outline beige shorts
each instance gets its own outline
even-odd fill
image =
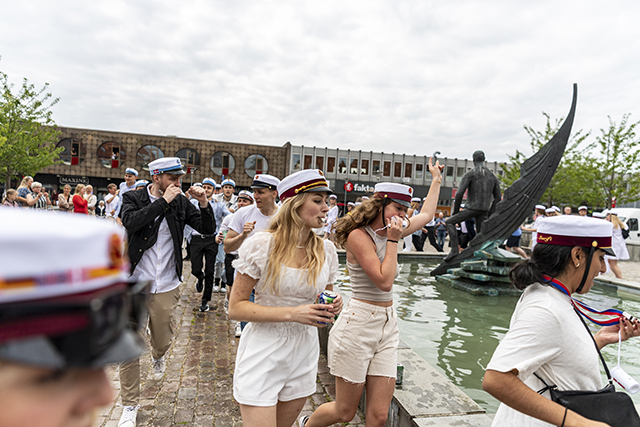
[[[397,315],[393,307],[381,307],[350,299],[330,332],[328,347],[328,363],[331,374],[352,383],[365,383],[368,375],[373,376],[396,377],[397,363],[397,351],[399,340],[399,334],[397,324]]]

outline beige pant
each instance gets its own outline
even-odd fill
[[[151,332],[150,336],[151,354],[154,359],[158,359],[162,357],[170,347],[174,332],[172,321],[172,315],[179,299],[180,291],[179,286],[173,290],[163,293],[151,294],[148,308],[149,314],[149,328]],[[119,372],[120,377],[122,405],[127,406],[134,406],[139,403],[140,391],[140,363],[139,358],[121,364]]]

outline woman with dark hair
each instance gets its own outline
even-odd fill
[[[483,389],[502,402],[493,421],[493,426],[605,426],[606,424],[588,419],[550,400],[548,391],[538,394],[548,384],[554,384],[561,390],[598,390],[602,388],[598,352],[578,309],[579,305],[571,298],[572,294],[585,294],[592,288],[594,277],[606,270],[604,256],[611,253],[611,223],[586,217],[572,216],[557,216],[541,221],[537,231],[537,242],[531,258],[513,267],[510,273],[511,282],[519,289],[524,290],[512,317],[509,330],[498,346],[487,368],[483,382]],[[640,326],[621,315],[616,325],[602,327],[593,337],[599,349],[610,343],[617,343],[620,335],[622,340],[640,335]]]
[[[384,426],[394,392],[399,338],[396,313],[393,307],[393,283],[399,272],[397,260],[398,241],[425,226],[434,217],[442,178],[439,162],[433,165],[430,158],[429,167],[432,177],[432,184],[421,211],[409,220],[405,219],[413,194],[413,189],[406,185],[394,183],[376,183],[374,197],[366,200],[350,213],[337,221],[335,229],[336,242],[346,248],[346,259],[351,281],[352,297],[330,332],[328,351],[329,370],[336,378],[336,401],[321,405],[310,417],[304,416],[300,421],[300,427],[317,427],[352,421],[364,390],[366,386],[366,426]]]
[[[244,241],[238,251],[238,258],[233,264],[237,273],[229,302],[229,318],[236,320],[250,322],[242,333],[238,347],[233,383],[234,398],[239,403],[244,426],[289,426],[293,425],[307,398],[315,392],[319,346],[317,328],[333,323],[334,316],[341,311],[342,301],[339,296],[330,304],[313,304],[318,295],[325,290],[333,290],[333,284],[338,275],[338,257],[333,243],[318,236],[312,230],[321,226],[328,211],[327,200],[330,191],[327,181],[319,170],[304,170],[285,177],[277,187],[282,205],[270,222],[267,230],[259,232]],[[255,303],[250,301],[251,292],[255,289]]]

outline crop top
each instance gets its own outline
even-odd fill
[[[385,302],[393,300],[393,291],[385,292],[378,288],[369,277],[359,263],[350,263],[348,260],[346,263],[349,270],[352,294],[352,298],[368,301]],[[372,230],[370,226],[365,226],[364,229],[376,245],[376,253],[381,263],[383,262],[386,254],[387,237],[383,237],[379,236]],[[400,271],[399,264],[396,271],[396,279]]]

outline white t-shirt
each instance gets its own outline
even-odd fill
[[[519,379],[536,392],[544,387],[543,383],[534,376],[534,372],[541,376],[549,385],[557,385],[559,390],[597,390],[602,388],[599,364],[599,357],[593,341],[571,304],[569,297],[550,286],[535,283],[526,288],[515,309],[511,320],[509,330],[498,346],[486,369],[502,372],[508,372],[517,368]],[[491,426],[509,427],[550,426],[552,425],[523,414],[501,403]],[[542,394],[549,399],[549,392]]]
[[[263,215],[255,204],[239,210],[234,214],[228,228],[240,234],[243,233],[244,223],[256,221],[254,229],[246,238],[250,237],[258,231],[263,230],[267,228],[270,220],[273,217]]]
[[[105,215],[108,217],[112,217],[117,216],[118,212],[118,208],[120,200],[119,196],[116,195],[111,202],[106,202],[107,198],[113,197],[109,193],[105,198]],[[114,215],[111,214],[112,209],[116,211]]]

